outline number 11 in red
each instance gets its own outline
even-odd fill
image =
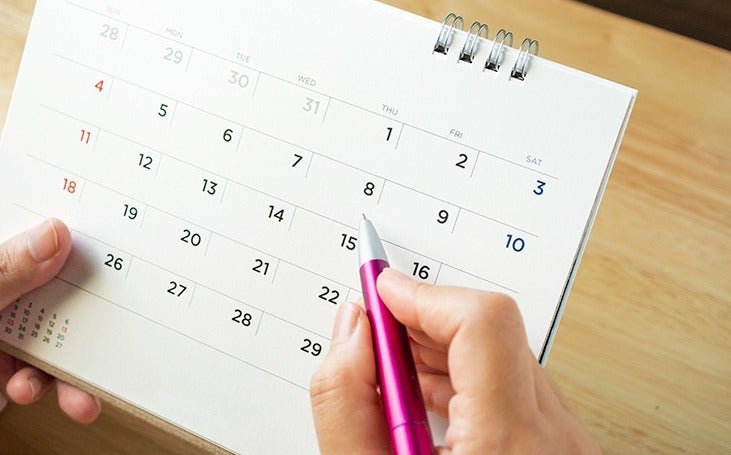
[[[81,133],[80,141],[86,144],[88,144],[91,136],[91,132],[84,129],[80,129]]]

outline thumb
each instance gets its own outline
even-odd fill
[[[0,311],[12,302],[24,294],[44,284],[54,277],[61,269],[67,258],[71,248],[71,238],[69,230],[59,219],[49,219],[31,229],[8,240],[0,245]]]
[[[346,303],[339,308],[334,327],[333,336],[329,352],[312,378],[310,391],[314,421],[322,455],[350,453],[390,453],[390,444],[377,386],[376,371],[369,325],[365,312],[360,306],[352,303]]]

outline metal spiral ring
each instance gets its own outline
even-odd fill
[[[530,54],[537,55],[539,50],[539,44],[537,40],[533,40],[529,38],[525,38],[522,43],[516,60],[511,73],[511,78],[515,78],[520,80],[524,80],[528,67]]]
[[[449,13],[446,17],[443,22],[436,42],[434,46],[433,53],[438,52],[446,55],[448,51],[451,37],[455,27],[459,23],[458,27],[461,30],[464,24],[463,18],[453,13]]]
[[[459,56],[459,61],[463,61],[468,63],[472,63],[479,43],[479,39],[482,34],[483,29],[484,31],[484,38],[487,39],[489,31],[488,26],[476,21],[470,26],[466,39]]]
[[[512,46],[513,42],[513,36],[512,32],[509,32],[504,29],[500,29],[497,33],[495,37],[488,57],[484,67],[486,69],[497,72],[499,70],[504,46]]]

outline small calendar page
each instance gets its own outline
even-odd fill
[[[361,296],[356,253],[358,224],[363,212],[376,223],[393,266],[423,282],[466,286],[507,293],[519,303],[534,354],[544,360],[635,98],[633,90],[531,55],[523,77],[513,77],[511,69],[526,54],[506,45],[496,67],[485,67],[494,41],[458,30],[440,35],[443,25],[375,2],[356,0],[284,1],[156,1],[38,0],[0,147],[0,238],[4,239],[48,217],[58,217],[71,227],[74,245],[68,262],[56,280],[15,302],[0,315],[0,341],[109,397],[130,405],[217,446],[239,453],[318,453],[308,397],[309,378],[328,349],[332,322],[338,306]],[[468,42],[476,42],[471,59],[458,58]],[[433,51],[439,36],[447,37],[448,51]]]

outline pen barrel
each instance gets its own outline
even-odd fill
[[[406,329],[401,323],[397,321],[380,297],[376,288],[376,280],[381,271],[389,265],[385,260],[376,259],[365,262],[360,268],[360,275],[366,311],[370,322],[380,390],[386,419],[394,452],[399,455],[408,454],[433,454],[433,446],[423,399]]]

